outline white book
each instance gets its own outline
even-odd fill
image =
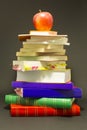
[[[45,70],[40,71],[36,70],[38,71],[23,71],[25,72],[21,71],[17,71],[17,74],[16,81],[22,81],[31,82],[35,82],[50,83],[65,83],[71,81],[71,70],[69,69],[64,70],[66,71],[55,71],[51,70],[50,72],[50,70],[44,71]]]
[[[57,62],[59,61],[55,62],[51,62],[37,61],[21,61],[13,60],[13,62],[12,69],[15,70],[25,71],[36,70],[62,70],[66,69],[66,62],[65,61],[61,61]]]

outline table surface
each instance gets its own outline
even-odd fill
[[[64,130],[72,130],[76,129],[79,130],[83,130],[81,129],[86,130],[87,128],[86,128],[87,126],[87,108],[86,101],[84,98],[83,100],[78,102],[81,107],[81,114],[80,116],[70,117],[11,117],[8,109],[6,109],[6,105],[4,101],[4,97],[5,95],[6,94],[2,93],[1,94],[0,103],[1,101],[0,108],[0,128],[2,128],[2,130],[10,130],[8,129],[17,130],[22,130],[26,129],[31,130],[59,130],[57,129]]]

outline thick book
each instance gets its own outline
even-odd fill
[[[50,89],[56,89],[69,90],[73,89],[74,85],[72,82],[62,83],[45,83],[41,82],[43,83],[35,82],[30,82],[16,81],[12,81],[12,83],[11,84],[14,89],[17,88],[35,88],[42,89],[40,88],[45,89],[43,88]]]
[[[5,103],[8,104],[17,104],[31,106],[47,106],[57,108],[71,108],[72,105],[75,99],[73,98],[24,98],[19,96],[15,94],[8,94],[6,95],[5,96]]]
[[[25,61],[29,60],[34,61],[34,60],[39,61],[67,61],[68,60],[68,56],[64,55],[56,56],[24,56],[20,55],[22,56],[17,56],[17,60],[25,60]]]
[[[17,71],[16,81],[21,81],[32,82],[36,82],[51,83],[65,83],[71,81],[71,70],[69,69],[68,69],[61,71],[47,70],[46,71],[44,70],[41,70],[37,71],[39,70],[35,71],[23,71],[25,72],[21,71]]]
[[[10,115],[13,117],[18,117],[18,116],[20,117],[25,116],[23,117],[29,116],[30,117],[34,116],[32,117],[39,116],[80,116],[80,106],[76,104],[73,104],[71,108],[69,109],[61,109],[63,108],[59,109],[61,108],[58,109],[50,107],[40,106],[26,106],[14,104],[11,104],[10,107]]]
[[[26,97],[27,99],[27,97],[34,98],[39,98],[43,97],[52,98],[81,98],[82,96],[82,89],[80,88],[74,87],[73,89],[69,90],[55,89],[40,88],[39,89],[37,88],[17,88],[14,90],[16,93],[18,95],[22,97]]]
[[[31,35],[57,35],[57,31],[40,31],[34,30],[30,30],[29,33]]]
[[[50,62],[49,60],[49,62],[41,61],[21,61],[13,60],[12,69],[15,70],[25,71],[34,70],[61,70],[59,69],[63,70],[61,69],[66,69],[66,67],[67,65],[65,61],[54,62]]]

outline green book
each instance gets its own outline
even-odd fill
[[[74,101],[74,98],[24,98],[19,96],[15,94],[7,94],[9,95],[5,95],[5,103],[8,104],[18,104],[22,105],[37,106],[47,106],[57,108],[71,108],[72,105]]]

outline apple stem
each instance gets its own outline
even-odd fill
[[[39,9],[39,12],[41,12],[41,9]]]

